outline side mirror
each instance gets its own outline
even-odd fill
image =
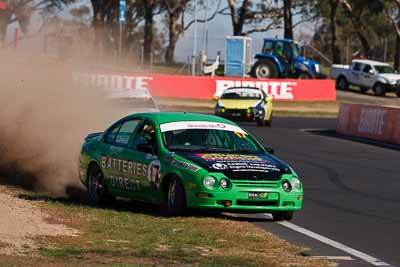
[[[272,147],[268,146],[264,147],[266,151],[270,154],[274,154],[274,149]]]
[[[266,104],[267,102],[271,102],[273,98],[271,97],[273,96],[267,96],[265,99]]]
[[[370,72],[368,73],[373,75],[374,74],[374,70],[372,69],[371,69],[368,71]]]
[[[137,150],[145,153],[152,154],[153,150],[153,149],[152,145],[148,144],[138,144],[137,146]]]

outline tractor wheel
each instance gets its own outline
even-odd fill
[[[257,62],[256,62],[253,68],[253,76],[257,78],[277,78],[279,75],[277,67],[274,62],[273,62],[270,60],[261,60]]]

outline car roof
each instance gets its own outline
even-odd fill
[[[224,123],[234,125],[238,125],[228,120],[217,116],[197,113],[183,112],[147,112],[143,113],[138,113],[127,116],[126,118],[137,117],[137,116],[151,118],[156,120],[160,124],[171,122],[184,121],[207,121],[211,122]]]
[[[371,60],[363,59],[356,59],[352,61],[354,62],[364,64],[376,65],[389,66],[390,66],[390,64],[383,62]]]
[[[261,91],[261,89],[257,87],[244,87],[238,86],[240,87],[230,87],[224,90],[224,92],[228,91],[228,90],[243,89],[247,89]]]

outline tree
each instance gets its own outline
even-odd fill
[[[332,60],[334,64],[336,64],[341,63],[341,59],[340,50],[337,45],[337,9],[340,3],[340,0],[329,0],[330,10],[330,17],[331,37],[331,46]]]
[[[396,40],[394,58],[394,68],[399,71],[400,69],[400,0],[392,0],[388,1],[380,0],[381,3],[384,9],[386,18],[389,19],[390,22],[396,35]]]
[[[183,25],[178,23],[178,21],[182,15],[187,5],[190,0],[162,0],[162,3],[165,8],[167,16],[168,28],[168,44],[166,53],[165,58],[166,62],[173,63],[174,59],[175,50],[176,44],[180,34],[184,31]]]
[[[353,9],[349,1],[345,0],[340,0],[340,2],[344,8],[347,13],[356,33],[363,47],[364,52],[365,56],[369,56],[371,48],[370,44],[369,44],[368,40],[364,34],[364,29],[365,29],[363,21],[359,20],[360,16],[357,16],[353,10]],[[358,5],[359,8],[362,5]],[[362,4],[363,5],[366,3]]]
[[[40,1],[30,0],[9,0],[5,6],[6,8],[0,10],[0,44],[4,43],[5,39],[5,35],[7,30],[8,25],[14,22],[18,22],[23,33],[27,33],[29,24],[31,15],[35,12],[40,11],[52,11],[55,9],[59,10],[63,5],[75,1],[71,0],[44,0]]]
[[[284,38],[291,39],[293,39],[293,31],[292,12],[293,4],[292,0],[283,0],[283,6],[284,30]]]
[[[151,57],[152,49],[154,25],[154,16],[160,12],[156,12],[156,8],[158,7],[160,3],[156,0],[142,0],[144,11],[144,18],[145,22],[144,31],[144,39],[143,43],[144,57],[144,61],[149,64]]]
[[[236,36],[247,35],[251,33],[258,32],[264,32],[274,28],[279,28],[279,20],[281,16],[280,8],[276,6],[273,1],[263,1],[258,3],[254,3],[254,1],[248,0],[239,1],[237,0],[227,0],[229,12],[221,12],[221,14],[230,16],[233,29],[233,35]]]

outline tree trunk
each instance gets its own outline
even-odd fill
[[[154,4],[152,0],[144,0],[144,16],[145,18],[144,35],[143,49],[144,55],[144,62],[146,63],[150,63],[151,55],[152,51],[153,33],[153,14]]]
[[[169,41],[166,53],[166,57],[165,58],[167,63],[173,63],[174,61],[174,57],[176,45],[178,37],[177,28],[177,23],[178,17],[174,14],[170,14],[169,17]]]
[[[368,58],[370,51],[370,45],[367,39],[364,35],[363,30],[364,28],[362,23],[356,19],[351,6],[347,0],[340,0],[349,16],[349,17],[356,32],[357,36],[360,41],[364,51],[364,55]]]
[[[331,46],[332,60],[334,64],[339,64],[341,63],[341,59],[340,50],[337,45],[336,35],[337,21],[337,9],[339,2],[338,0],[330,0],[330,5],[331,11],[330,15],[331,25]]]
[[[285,0],[283,1],[284,9],[284,38],[289,39],[293,39],[293,33],[292,14],[292,0]]]
[[[235,36],[239,36],[243,35],[243,28],[245,21],[246,17],[248,14],[248,5],[250,4],[250,0],[244,0],[238,14],[236,14],[235,5],[235,1],[233,0],[227,0],[230,11],[232,24],[233,28],[233,35]]]
[[[400,71],[400,36],[398,35],[396,35],[396,46],[394,62],[394,69],[398,71]]]
[[[5,46],[6,44],[6,35],[8,24],[11,18],[10,12],[9,12],[6,10],[0,10],[0,48],[2,48],[4,44]]]

